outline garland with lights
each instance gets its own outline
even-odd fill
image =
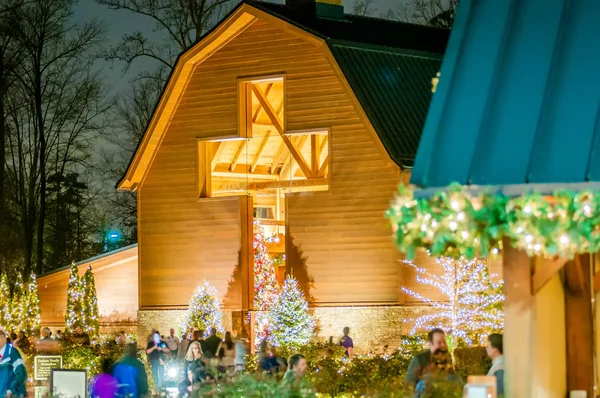
[[[514,247],[525,251],[528,255],[549,257],[560,256],[571,258],[578,253],[600,251],[600,195],[593,192],[556,191],[552,197],[545,197],[536,193],[527,193],[514,198],[501,194],[484,193],[472,196],[462,185],[454,184],[444,191],[427,198],[414,198],[413,191],[401,185],[395,200],[386,214],[392,225],[397,246],[410,259],[414,258],[417,248],[426,248],[432,255],[472,259],[477,257],[484,258],[490,254],[497,254],[501,247],[503,238],[507,238]]]
[[[420,267],[409,261],[403,261],[409,266],[415,269],[417,282],[434,287],[448,298],[444,301],[433,301],[405,287],[401,288],[405,293],[433,307],[433,313],[421,316],[414,320],[414,324],[411,334],[415,335],[434,328],[443,328],[451,337],[452,348],[462,345],[470,346],[475,342],[483,344],[488,334],[496,332],[502,332],[504,315],[503,308],[504,296],[502,292],[502,283],[495,283],[490,277],[486,261],[479,259],[470,260],[446,258],[435,259],[443,272],[439,275]]]
[[[78,326],[83,326],[82,313],[82,304],[83,296],[82,282],[79,277],[78,268],[73,261],[70,271],[70,276],[67,291],[67,301],[65,317],[66,331],[68,333],[73,333]]]
[[[296,279],[292,276],[288,276],[285,281],[282,291],[278,298],[269,310],[269,321],[270,341],[276,346],[289,349],[297,349],[309,342],[312,336],[315,326],[315,321],[309,312],[308,305],[303,292],[300,288]]]
[[[95,286],[95,279],[91,267],[88,268],[81,280],[81,286],[83,291],[81,307],[82,307],[82,313],[81,317],[82,321],[82,327],[84,331],[93,339],[99,336],[99,318],[97,296]]]
[[[181,330],[187,331],[192,328],[195,330],[204,330],[206,337],[212,327],[216,328],[220,333],[224,333],[224,329],[222,323],[222,312],[216,288],[205,280],[202,284],[198,285],[195,291],[190,299],[189,306],[184,323]]]

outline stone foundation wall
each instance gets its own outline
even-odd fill
[[[345,326],[350,327],[350,336],[353,340],[356,353],[362,353],[373,352],[382,353],[388,344],[387,352],[397,349],[400,344],[400,337],[410,332],[413,325],[410,319],[430,313],[432,307],[424,306],[369,306],[349,307],[315,307],[313,313],[317,321],[317,328],[316,337],[320,340],[328,339],[332,336],[335,343],[340,340]]]
[[[350,335],[353,339],[356,353],[377,352],[383,352],[385,345],[389,345],[387,351],[395,350],[400,344],[400,336],[409,333],[413,324],[408,320],[431,312],[431,307],[423,306],[345,306],[338,307],[317,307],[312,309],[317,325],[315,340],[328,340],[331,336],[336,343],[343,334],[343,328],[347,326],[351,328]],[[177,329],[183,322],[186,312],[185,310],[139,310],[138,315],[138,340],[141,344],[149,334],[153,328],[157,328],[161,333],[166,335],[171,327]],[[223,311],[223,325],[226,330],[241,330],[242,317],[240,311]]]
[[[137,326],[138,342],[141,344],[150,333],[153,328],[157,329],[165,336],[169,333],[169,329],[174,328],[176,333],[180,333],[180,328],[184,321],[187,310],[176,310],[163,309],[159,310],[139,310]],[[240,330],[241,316],[241,312],[237,311],[223,311],[223,326],[226,331],[230,331],[234,329]]]

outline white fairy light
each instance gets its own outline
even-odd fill
[[[415,320],[411,333],[416,334],[436,327],[440,327],[459,339],[470,345],[474,343],[473,338],[482,339],[489,333],[502,330],[504,314],[501,308],[504,297],[501,291],[502,283],[495,283],[489,276],[486,261],[479,259],[472,260],[443,258],[439,258],[435,261],[443,269],[443,273],[437,274],[420,267],[408,261],[403,262],[415,269],[417,281],[422,284],[434,287],[446,296],[447,300],[435,301],[407,288],[401,289],[408,295],[433,307],[434,312],[420,317]]]

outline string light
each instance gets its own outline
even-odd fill
[[[81,286],[83,291],[82,311],[82,327],[84,332],[88,334],[90,338],[94,339],[98,337],[99,333],[99,318],[97,296],[95,286],[95,279],[91,267],[89,267],[81,280]]]
[[[73,261],[70,271],[69,283],[67,290],[67,303],[65,316],[66,332],[73,332],[78,326],[82,326],[82,305],[83,295],[82,282],[79,277],[78,268]]]
[[[202,284],[198,285],[191,298],[190,298],[188,310],[182,328],[183,331],[187,331],[193,328],[196,330],[204,330],[206,338],[209,333],[211,328],[216,328],[221,334],[225,332],[222,323],[222,315],[221,304],[218,298],[217,289],[205,280]]]
[[[27,299],[21,274],[17,273],[15,281],[12,299],[11,298],[9,307],[10,317],[10,321],[8,324],[8,331],[20,331],[27,318]]]
[[[485,338],[489,333],[502,331],[504,315],[502,310],[504,298],[502,292],[502,283],[496,283],[491,280],[485,260],[477,259],[473,260],[444,258],[437,258],[436,263],[442,268],[443,273],[437,275],[407,260],[403,262],[415,269],[417,281],[422,284],[434,287],[448,298],[443,301],[435,301],[425,297],[405,287],[401,289],[407,294],[433,307],[433,313],[421,316],[413,320],[414,324],[411,334],[416,334],[434,328],[441,328],[448,332],[453,338],[468,345],[473,345],[473,339],[482,344]]]
[[[285,281],[282,291],[269,310],[269,321],[270,339],[273,344],[277,346],[291,348],[297,348],[308,343],[312,336],[315,326],[315,322],[313,318],[309,313],[308,304],[302,291],[298,285],[297,280],[292,276],[288,276]]]
[[[485,193],[474,195],[458,184],[453,184],[446,190],[427,198],[415,199],[412,191],[402,185],[386,216],[391,221],[397,246],[410,259],[414,258],[417,248],[425,248],[435,256],[445,256],[455,258],[486,258],[490,253],[497,254],[502,247],[502,239],[507,237],[511,245],[532,255],[537,255],[549,258],[560,256],[571,258],[577,253],[594,252],[600,251],[600,195],[594,192],[556,191],[551,198],[534,193],[526,193],[518,197],[510,197],[500,194]]]
[[[95,286],[95,280],[90,266],[83,276],[79,278],[79,269],[73,261],[70,271],[70,276],[67,291],[67,306],[65,315],[66,331],[72,333],[77,327],[81,327],[85,333],[87,333],[91,339],[97,338],[99,334],[99,319],[97,297]]]
[[[267,239],[259,222],[255,220],[254,225],[255,233],[253,239],[254,263],[254,296],[255,326],[254,330],[255,336],[255,342],[258,347],[269,334],[269,325],[270,321],[268,311],[275,301],[279,294],[280,290],[273,261],[269,255],[266,243]]]
[[[27,315],[23,326],[19,329],[26,331],[31,336],[41,328],[40,297],[37,282],[36,275],[32,273],[29,278],[27,288],[27,304],[26,313]]]
[[[0,327],[4,330],[8,330],[12,322],[12,318],[10,308],[10,293],[8,281],[6,273],[2,273],[0,280]]]

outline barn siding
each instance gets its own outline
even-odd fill
[[[94,276],[98,301],[98,307],[101,324],[128,323],[135,323],[137,319],[138,301],[138,247],[133,247],[84,262],[78,265],[80,277],[86,272],[87,268],[91,266]],[[38,278],[38,288],[40,295],[40,306],[42,326],[64,326],[67,296],[67,289],[70,276],[70,269],[66,268]]]

